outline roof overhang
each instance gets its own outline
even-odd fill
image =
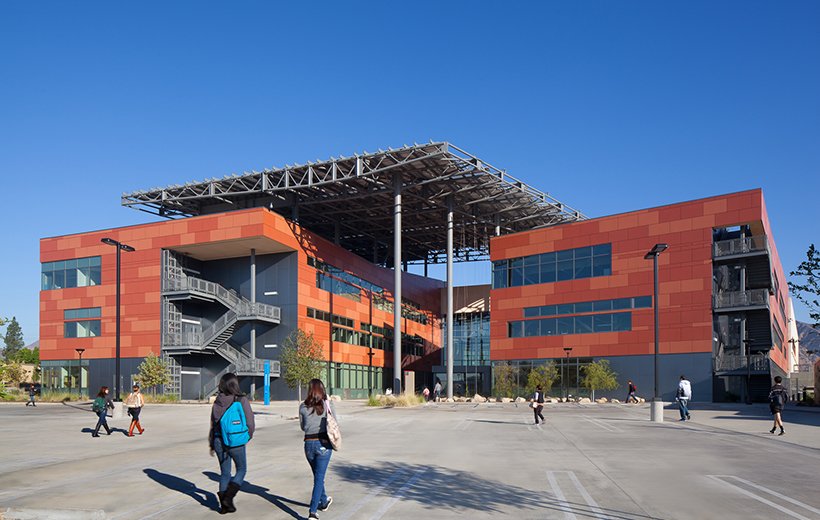
[[[581,213],[446,142],[431,143],[331,159],[327,161],[268,169],[185,184],[123,193],[121,204],[168,218],[181,218],[263,206],[297,222],[299,226],[323,237],[377,264],[388,264],[392,255],[394,220],[394,176],[401,175],[402,231],[403,260],[413,263],[426,261],[430,263],[445,262],[448,200],[452,195],[454,218],[454,260],[461,261],[489,258],[489,237],[586,219]]]

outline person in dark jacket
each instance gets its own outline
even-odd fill
[[[628,395],[626,399],[626,403],[628,404],[633,400],[634,400],[636,404],[638,402],[637,398],[635,394],[637,389],[635,385],[630,381],[632,380],[628,381]]]
[[[101,425],[109,436],[111,434],[111,430],[107,424],[107,410],[114,407],[109,395],[109,390],[107,386],[102,386],[97,394],[91,409],[98,415],[98,421],[92,435],[94,437],[99,437],[99,432]]]
[[[332,497],[325,495],[324,478],[332,453],[332,448],[327,433],[327,405],[329,404],[331,414],[335,417],[335,407],[326,395],[325,388],[321,380],[314,379],[309,382],[307,396],[304,402],[299,405],[300,428],[305,432],[304,441],[305,454],[314,476],[314,484],[309,509],[308,519],[318,519],[317,511],[326,511],[332,502]]]
[[[544,396],[541,385],[537,385],[536,390],[532,398],[534,417],[535,421],[535,425],[540,424],[538,420],[540,416],[542,422],[545,422],[545,419],[542,413],[544,402]]]
[[[231,373],[227,373],[219,380],[219,394],[213,404],[210,421],[209,442],[211,456],[217,455],[221,470],[218,495],[222,514],[236,511],[233,500],[240,488],[247,470],[247,465],[245,445],[232,447],[224,446],[220,421],[225,413],[235,401],[240,402],[245,415],[245,419],[248,430],[249,440],[252,439],[255,427],[254,416],[249,401],[241,391],[237,376]],[[236,474],[231,478],[231,459],[234,463],[236,468]]]
[[[780,431],[779,435],[784,435],[785,433],[781,415],[783,408],[789,397],[787,392],[781,384],[782,380],[782,376],[777,376],[774,378],[775,384],[771,389],[769,396],[770,404],[770,411],[774,418],[774,424],[770,432],[770,433],[774,434],[779,425]]]

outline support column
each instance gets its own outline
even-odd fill
[[[498,214],[495,214],[495,236],[500,236],[501,234],[501,227],[500,223],[501,219],[500,213],[496,213]]]
[[[394,395],[400,395],[402,386],[401,381],[402,376],[401,353],[401,335],[402,329],[401,325],[402,275],[402,266],[401,207],[402,173],[396,173],[393,178],[394,190],[394,289],[394,376],[393,390]]]
[[[453,360],[454,316],[453,293],[453,237],[454,231],[453,208],[453,195],[447,195],[447,224],[446,263],[446,314],[447,333],[446,340],[446,347],[447,357],[446,361],[447,385],[447,398],[453,398]]]
[[[252,304],[256,304],[256,270],[255,249],[251,249],[250,266],[250,300]],[[250,341],[250,353],[251,359],[256,359],[256,322],[251,322]],[[251,379],[250,391],[251,399],[255,399],[256,381],[255,375]]]

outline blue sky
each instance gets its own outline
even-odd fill
[[[820,5],[817,1],[769,2],[248,2],[38,2],[7,0],[0,3],[0,165],[3,181],[0,316],[17,316],[28,344],[38,338],[39,238],[155,221],[155,216],[120,206],[120,193],[229,174],[431,140],[447,140],[591,217],[595,217],[748,189],[762,188],[784,270],[792,270],[804,259],[809,243],[818,243],[817,179],[820,166]],[[489,282],[488,269],[470,265],[456,275],[456,284]],[[806,309],[797,308],[798,319],[808,320]]]

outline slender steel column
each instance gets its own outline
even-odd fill
[[[401,213],[402,209],[401,204],[402,176],[399,172],[393,176],[394,192],[394,305],[394,378],[393,391],[394,395],[400,395],[402,386],[401,339],[402,329],[401,325],[402,277],[402,266]]]
[[[121,353],[120,330],[121,312],[120,308],[121,304],[121,251],[132,252],[136,249],[126,244],[121,243],[110,238],[103,238],[100,242],[117,247],[116,260],[116,353],[115,380],[115,400],[120,401],[121,374],[120,376]]]
[[[453,398],[453,368],[454,360],[453,349],[454,327],[453,283],[453,238],[454,230],[453,207],[453,195],[447,195],[447,220],[446,269],[446,288],[447,310],[446,321],[447,329],[446,346],[447,358],[446,362],[447,382],[447,398]]]
[[[256,268],[255,249],[251,248],[250,265],[250,300],[253,306],[255,306],[256,300]],[[257,326],[255,322],[251,323],[250,339],[251,359],[256,360],[256,340]],[[256,384],[256,380],[255,376],[251,376],[251,382],[250,389],[251,399],[255,399]]]

